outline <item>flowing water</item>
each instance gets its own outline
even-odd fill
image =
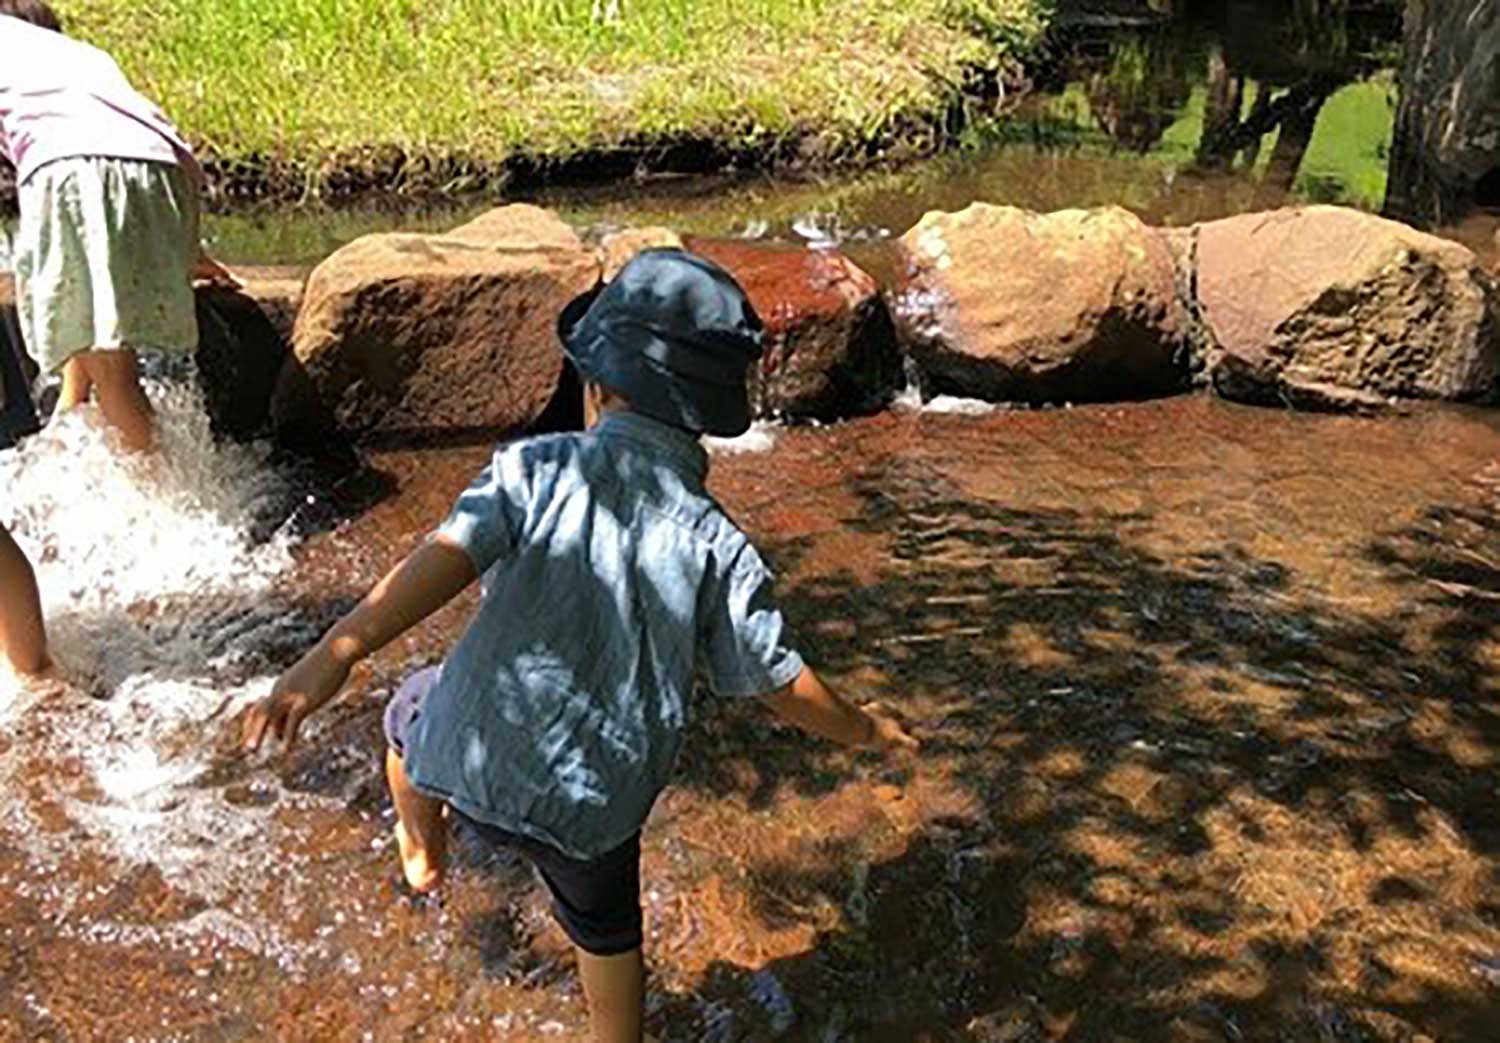
[[[713,488],[779,567],[784,600],[808,656],[856,694],[881,697],[908,717],[927,748],[914,766],[845,754],[777,729],[755,705],[702,706],[678,784],[657,807],[644,844],[652,1027],[667,1040],[1377,1039],[1482,1039],[1500,1016],[1500,712],[1500,514],[1500,417],[1485,411],[1426,407],[1380,419],[1307,417],[1185,398],[1126,407],[1016,412],[951,402],[823,428],[764,429],[714,452]],[[530,874],[465,842],[441,905],[402,900],[379,768],[381,701],[408,671],[442,656],[472,605],[466,598],[377,657],[292,755],[243,759],[232,751],[236,711],[433,523],[488,456],[485,446],[375,453],[368,475],[317,495],[319,524],[296,525],[307,487],[235,449],[207,452],[180,405],[165,404],[171,469],[142,475],[108,462],[87,419],[72,419],[5,459],[7,488],[45,489],[49,509],[7,508],[40,569],[69,687],[12,688],[1,706],[0,773],[8,800],[0,826],[0,1039],[578,1039],[585,1017],[562,939]]]
[[[808,658],[857,696],[879,697],[906,716],[926,747],[914,764],[847,754],[775,727],[756,705],[700,705],[678,783],[656,808],[644,842],[650,1028],[666,1041],[1489,1040],[1500,1015],[1500,413],[1425,405],[1377,418],[1309,417],[1189,397],[1121,407],[1027,411],[908,397],[880,416],[824,427],[761,427],[713,450],[712,488],[778,567],[783,601]],[[401,898],[380,763],[382,701],[409,671],[442,658],[474,604],[470,593],[373,659],[292,753],[245,758],[235,750],[237,714],[442,516],[489,454],[482,445],[374,452],[356,475],[307,474],[259,447],[216,446],[182,382],[155,384],[166,451],[152,466],[120,462],[87,410],[0,455],[0,517],[36,560],[62,679],[0,685],[0,1040],[443,1040],[583,1038],[586,1017],[566,946],[529,871],[460,837],[454,874],[440,902]],[[1297,52],[1341,54],[1334,75],[1313,59],[1271,65],[1231,23],[1211,20],[1082,43],[1010,129],[953,158],[831,186],[723,179],[546,198],[589,232],[658,220],[692,232],[841,242],[879,270],[885,241],[927,210],[982,198],[1043,208],[1121,202],[1166,225],[1307,197],[1378,206],[1390,82],[1377,45],[1354,31]],[[307,261],[370,227],[445,227],[461,213],[222,218],[214,230],[230,260]],[[1215,145],[1209,133],[1296,91],[1325,91],[1316,119]],[[1451,233],[1488,249],[1485,217]]]

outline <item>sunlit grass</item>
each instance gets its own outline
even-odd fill
[[[1395,85],[1390,77],[1379,77],[1347,86],[1330,97],[1319,116],[1316,129],[1300,170],[1296,188],[1300,196],[1317,201],[1350,198],[1368,209],[1377,209],[1384,203],[1387,187],[1389,145],[1394,127]]]
[[[591,0],[180,0],[147,5],[131,0],[56,0],[75,33],[108,49],[198,144],[222,156],[263,155],[306,163],[361,146],[395,146],[414,154],[499,160],[516,152],[560,156],[650,138],[705,136],[745,146],[815,132],[834,145],[866,138],[898,115],[937,108],[964,67],[995,61],[1038,40],[1050,0],[621,0],[621,17],[610,24],[594,19]]]

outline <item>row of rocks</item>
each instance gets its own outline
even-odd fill
[[[895,330],[876,280],[837,251],[768,246],[735,240],[683,239],[668,229],[634,229],[590,247],[554,214],[529,205],[504,206],[445,235],[371,235],[342,248],[311,273],[292,335],[294,353],[271,408],[279,426],[304,422],[310,410],[322,409],[347,433],[381,439],[431,431],[527,430],[542,422],[563,383],[563,357],[552,324],[567,300],[612,274],[640,248],[654,245],[681,245],[707,256],[737,275],[767,326],[766,352],[750,388],[757,416],[828,418],[875,410],[887,403],[904,380]]]
[[[1041,215],[978,204],[959,214],[930,214],[901,240],[905,274],[892,293],[893,312],[926,390],[1024,402],[1116,400],[1160,395],[1199,382],[1234,400],[1320,408],[1357,408],[1400,397],[1470,400],[1495,394],[1500,377],[1496,282],[1468,248],[1359,211],[1319,206],[1240,216],[1177,230],[1156,230],[1118,208]]]
[[[927,397],[940,394],[1031,404],[1141,399],[1203,386],[1240,401],[1320,408],[1364,408],[1401,396],[1469,400],[1493,395],[1500,383],[1496,282],[1467,248],[1371,215],[1330,206],[1287,209],[1170,230],[1154,229],[1119,207],[1043,214],[977,203],[960,213],[931,213],[897,242],[899,273],[886,288],[839,251],[676,236],[668,229],[635,230],[589,245],[553,213],[527,205],[504,206],[444,235],[369,235],[337,251],[306,278],[287,270],[253,270],[244,295],[210,290],[200,296],[200,370],[219,431],[243,436],[274,427],[287,441],[318,441],[333,427],[365,441],[435,434],[516,432],[572,422],[578,414],[553,325],[560,307],[647,245],[684,245],[721,263],[742,282],[768,327],[767,349],[751,390],[759,417],[831,419],[881,409],[911,379]]]

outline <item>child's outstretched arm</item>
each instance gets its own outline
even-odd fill
[[[856,748],[892,751],[916,751],[920,744],[875,702],[857,708],[828,687],[811,668],[804,666],[795,681],[779,691],[761,696],[770,709],[788,723],[842,745]]]
[[[269,696],[252,706],[243,720],[243,745],[250,750],[257,750],[269,733],[290,747],[303,720],[337,695],[347,680],[352,667],[449,602],[479,576],[467,551],[442,535],[433,536],[386,575],[352,611],[340,620],[317,644],[279,678]]]

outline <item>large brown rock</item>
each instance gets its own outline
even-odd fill
[[[1468,248],[1362,212],[1319,206],[1239,216],[1198,226],[1196,241],[1197,295],[1212,341],[1205,361],[1209,378],[1223,395],[1237,399],[1341,407],[1350,395],[1469,399],[1492,392],[1500,375],[1500,350],[1494,316],[1494,283]]]
[[[1163,239],[1128,211],[1118,208],[1038,214],[1009,207],[975,204],[960,213],[929,213],[899,241],[904,268],[892,292],[892,313],[924,394],[951,394],[999,401],[1048,402],[1135,399],[1173,392],[1185,384],[1180,349],[1186,341],[1187,321],[1177,296],[1172,258]]]
[[[901,364],[891,321],[876,280],[838,251],[774,246],[738,240],[688,238],[688,248],[727,269],[745,289],[766,327],[763,359],[750,380],[751,403],[756,416],[831,419],[879,409],[900,388]]]
[[[293,335],[295,356],[318,398],[345,430],[364,436],[525,429],[537,421],[557,391],[564,361],[553,324],[562,305],[598,280],[599,260],[560,219],[534,207],[514,206],[496,210],[446,235],[381,234],[364,237],[337,251],[311,274]],[[295,412],[305,405],[296,380],[288,380],[285,409]]]

